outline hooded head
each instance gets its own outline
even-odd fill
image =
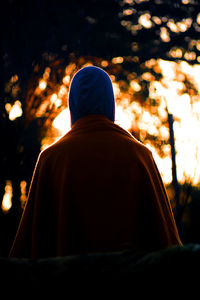
[[[91,66],[84,68],[77,72],[73,78],[70,86],[69,97],[69,106],[71,117],[71,121],[72,125],[80,118],[89,115],[99,114],[105,116],[112,121],[114,121],[115,115],[115,103],[113,89],[111,80],[107,73],[103,70],[97,67]]]

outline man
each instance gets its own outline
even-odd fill
[[[114,123],[115,113],[115,104],[112,85],[110,78],[102,69],[95,67],[85,67],[75,74],[70,87],[69,100],[72,128],[67,134],[40,154],[35,169],[25,209],[9,256],[37,258],[87,253],[117,251],[129,249],[157,250],[174,245],[181,245],[171,207],[160,175],[151,153],[147,148],[130,134]]]

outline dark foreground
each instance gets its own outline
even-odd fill
[[[98,299],[97,294],[102,293],[106,286],[106,291],[110,293],[114,296],[120,290],[125,292],[129,290],[130,299],[133,299],[130,293],[140,292],[149,294],[151,291],[155,297],[157,292],[162,290],[161,297],[167,293],[190,291],[190,293],[197,291],[200,285],[195,285],[195,279],[198,280],[200,268],[200,245],[196,244],[189,244],[182,247],[174,247],[157,252],[145,253],[130,251],[125,251],[117,253],[94,254],[75,256],[32,260],[26,259],[18,259],[0,258],[1,290],[7,291],[19,296],[28,290],[30,297],[32,292],[43,292],[47,295],[51,295],[51,291],[66,292],[73,291],[73,297],[63,298],[74,299],[75,294],[81,292],[83,296],[94,288],[95,292],[94,299]],[[129,299],[129,297],[123,297],[123,299]]]

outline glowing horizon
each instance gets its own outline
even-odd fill
[[[116,103],[116,111],[115,122],[126,130],[131,132],[138,131],[139,137],[152,152],[165,183],[168,184],[172,182],[171,161],[170,145],[161,145],[164,154],[163,158],[159,155],[159,150],[145,137],[149,134],[156,137],[160,137],[165,140],[169,140],[169,129],[161,123],[167,120],[167,110],[173,114],[175,119],[174,124],[174,130],[176,151],[177,171],[178,181],[181,183],[190,182],[195,186],[200,185],[200,148],[199,144],[200,138],[200,132],[193,130],[199,127],[200,123],[200,84],[198,80],[198,76],[200,69],[200,65],[191,65],[185,61],[173,62],[159,59],[157,60],[153,59],[146,62],[145,66],[150,69],[154,68],[155,72],[160,72],[163,77],[158,82],[149,70],[142,74],[141,78],[149,82],[149,99],[155,99],[159,103],[157,108],[158,116],[151,112],[148,107],[143,106],[140,102],[135,99],[135,93],[139,93],[143,90],[138,77],[131,77],[127,91],[122,90],[120,84],[114,75],[110,74],[113,85]],[[41,145],[41,151],[54,142],[71,129],[70,115],[69,110],[66,104],[70,82],[77,68],[76,63],[71,63],[66,66],[64,75],[56,91],[52,90],[52,94],[43,99],[35,115],[36,118],[43,116],[48,107],[60,111],[53,119],[46,135],[43,139]],[[17,100],[12,106],[9,102],[5,106],[11,121],[23,114],[20,100]],[[42,78],[38,80],[38,85],[35,90],[35,96],[40,95],[48,86],[49,75],[52,68],[46,68]],[[194,95],[190,94],[186,87],[185,82],[186,77],[191,81],[198,93]],[[111,61],[115,64],[119,64],[123,62],[123,58],[116,57]],[[108,61],[101,61],[102,65],[108,66]],[[89,61],[81,66],[93,65]]]
[[[115,81],[115,77],[111,75],[116,102],[116,111],[115,122],[126,130],[131,132],[135,124],[136,115],[139,119],[138,125],[141,138],[144,132],[148,132],[155,135],[160,135],[165,139],[169,138],[169,132],[167,128],[161,125],[161,120],[167,118],[167,109],[174,114],[175,118],[174,127],[175,140],[177,155],[176,154],[177,166],[177,174],[179,182],[183,183],[187,180],[197,186],[200,181],[200,160],[198,163],[198,152],[200,155],[200,148],[198,144],[200,137],[193,129],[197,127],[200,123],[198,111],[200,107],[200,98],[191,107],[189,94],[185,93],[179,94],[185,89],[184,81],[175,79],[177,70],[177,66],[182,72],[190,75],[199,91],[200,91],[200,86],[194,75],[199,71],[199,66],[191,66],[185,62],[177,63],[160,60],[158,60],[158,65],[162,72],[163,78],[160,82],[155,81],[151,81],[150,88],[150,97],[159,99],[160,103],[158,108],[159,116],[152,115],[149,111],[136,101],[130,102],[130,96],[121,91],[119,83]],[[163,147],[166,156],[163,158],[160,157],[156,148],[148,141],[144,144],[152,151],[155,160],[158,166],[164,181],[166,185],[172,182],[172,174],[171,170],[172,166],[171,160],[170,145]],[[52,125],[57,131],[57,136],[55,140],[65,134],[70,130],[70,116],[69,109],[66,108],[53,120]],[[129,87],[140,92],[141,86],[137,80],[132,80]],[[48,143],[46,139],[42,149],[46,147]],[[66,81],[69,85],[69,76]]]
[[[164,182],[166,185],[172,183],[172,165],[170,144],[160,145],[157,147],[147,138],[148,134],[166,141],[169,139],[169,128],[162,123],[167,121],[167,110],[174,115],[174,130],[176,154],[177,174],[179,183],[182,184],[186,181],[194,186],[200,187],[200,131],[194,130],[200,126],[200,84],[198,80],[198,76],[200,69],[200,65],[191,65],[186,62],[181,61],[177,63],[169,61],[151,59],[145,63],[146,67],[161,73],[163,77],[160,81],[157,81],[150,71],[142,74],[140,78],[149,81],[149,99],[154,99],[157,103],[157,114],[153,113],[153,107],[149,106],[143,106],[135,97],[135,93],[142,92],[142,86],[138,77],[130,77],[130,83],[127,90],[121,89],[120,82],[116,82],[116,78],[113,74],[109,74],[113,84],[116,106],[115,123],[131,133],[136,132],[140,140],[151,150]],[[66,104],[70,82],[77,67],[74,62],[65,67],[65,73],[60,86],[58,86],[57,91],[52,90],[52,93],[42,100],[35,114],[35,119],[43,116],[48,108],[52,109],[59,110],[50,124],[45,137],[41,140],[41,150],[43,150],[67,133],[71,128],[71,124],[69,108]],[[11,121],[22,116],[23,112],[20,100],[16,100],[14,104],[6,103],[5,106]],[[5,187],[5,192],[2,202],[2,210],[6,213],[12,206],[12,183],[8,180]],[[42,79],[40,79],[34,93],[40,96],[44,90],[48,88],[48,80],[51,69],[46,68]],[[26,200],[26,181],[20,183],[21,193],[20,201],[23,208]],[[196,90],[196,94],[187,90],[185,82],[186,76],[190,81]],[[116,64],[120,64],[123,60],[119,57],[112,60]],[[159,148],[162,148],[164,156],[159,155]],[[108,61],[102,61],[102,65],[108,66]],[[81,67],[92,64],[90,61]]]

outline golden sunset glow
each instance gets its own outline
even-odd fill
[[[27,184],[26,181],[21,181],[20,185],[21,195],[20,197],[21,207],[24,208],[26,201],[27,198],[26,191]]]
[[[161,27],[160,32],[160,38],[161,38],[163,42],[169,42],[170,40],[170,35],[166,27]]]
[[[112,60],[112,61],[114,64],[118,64],[122,63],[124,59],[122,58],[124,57],[114,57]]]
[[[7,103],[5,106],[5,108],[9,115],[9,119],[12,121],[19,117],[21,117],[23,113],[21,106],[21,102],[18,100],[16,101],[15,102],[12,106],[10,103]]]
[[[151,28],[152,27],[151,16],[149,13],[146,13],[140,16],[138,21],[140,25],[141,24],[143,27],[147,28]]]
[[[169,141],[169,128],[165,125],[168,117],[167,111],[174,115],[174,130],[178,181],[183,184],[186,180],[196,186],[200,185],[200,132],[198,129],[200,125],[200,83],[199,79],[200,69],[200,65],[194,64],[192,65],[185,61],[180,61],[176,62],[159,59],[152,59],[145,62],[145,66],[149,71],[147,70],[138,78],[135,73],[128,75],[129,82],[124,90],[124,82],[116,80],[116,74],[109,74],[112,81],[116,104],[115,123],[130,132],[136,132],[136,136],[151,150],[165,183],[171,183],[172,179],[172,169],[170,144],[155,145],[148,137],[153,135],[154,139]],[[67,100],[70,83],[73,76],[80,68],[74,62],[68,64],[65,68],[63,77],[61,80],[60,85],[56,85],[56,89],[51,89],[47,96],[41,96],[48,88],[50,73],[53,71],[47,67],[44,71],[42,78],[38,80],[38,85],[34,91],[34,93],[40,100],[38,108],[35,113],[35,117],[39,118],[45,115],[48,110],[58,111],[51,120],[46,136],[42,139],[41,146],[41,151],[47,147],[69,131],[71,127],[70,112],[67,104]],[[22,116],[23,113],[20,100],[16,100],[14,104],[6,103],[5,108],[9,115],[9,119],[13,121],[17,118]],[[143,91],[142,80],[149,82],[149,101],[156,101],[156,114],[154,107],[143,105],[137,95]],[[2,206],[6,208],[10,206],[12,197],[11,188],[11,184],[8,184]],[[183,53],[182,49],[178,48],[172,48],[169,53],[172,57],[179,58],[188,53]],[[159,23],[164,21],[156,17],[151,17],[146,13],[140,21],[144,25],[149,20]],[[180,29],[180,24],[175,23],[172,19],[167,21],[168,30],[175,31]],[[167,42],[170,38],[169,33],[165,27],[161,27],[162,32],[160,37]],[[25,203],[25,193],[26,185],[22,181],[21,186],[22,197],[21,204]],[[123,63],[124,57],[115,57],[111,60],[114,65]],[[151,71],[152,69],[157,73],[162,73],[162,78],[158,81]],[[191,41],[191,45],[200,49],[200,41]],[[111,63],[106,60],[102,60],[100,65],[106,68]],[[190,19],[185,19],[181,22],[190,27]],[[193,90],[187,88],[186,79],[193,85]],[[91,61],[85,61],[81,66],[93,65]],[[188,54],[188,62],[192,57],[192,50]],[[10,81],[16,81],[18,78],[16,74]],[[162,148],[162,155],[159,153]]]
[[[39,83],[39,87],[41,91],[42,90],[46,89],[47,83],[46,81],[42,79]]]
[[[55,118],[52,124],[54,128],[58,130],[59,137],[67,133],[71,128],[71,124],[70,113],[68,108],[66,108]]]
[[[62,100],[59,98],[58,97],[56,93],[54,93],[50,98],[51,108],[54,104],[56,108],[60,107],[62,104]]]
[[[114,75],[110,74],[113,85],[114,93],[116,101],[116,110],[115,123],[119,125],[128,131],[134,130],[137,126],[139,134],[139,137],[152,152],[160,171],[164,181],[167,184],[172,182],[172,169],[170,145],[163,145],[162,149],[164,157],[159,156],[158,150],[150,141],[146,140],[147,134],[159,137],[165,140],[169,140],[169,129],[161,123],[167,120],[167,110],[174,115],[174,130],[176,151],[177,169],[177,174],[179,182],[183,184],[186,180],[197,186],[200,182],[200,145],[199,147],[200,134],[197,129],[200,124],[200,95],[193,96],[188,94],[185,85],[185,76],[188,76],[200,94],[200,84],[198,80],[198,76],[200,69],[199,65],[190,65],[186,62],[173,62],[153,59],[145,63],[148,68],[154,67],[156,72],[161,72],[163,77],[160,81],[156,81],[155,77],[149,72],[143,73],[142,78],[150,82],[149,93],[150,99],[157,99],[158,105],[158,115],[152,114],[150,110],[142,105],[140,102],[134,100],[134,93],[143,90],[137,78],[131,81],[127,93],[122,90]],[[65,134],[71,129],[69,108],[62,106],[62,102],[59,97],[66,97],[68,92],[68,88],[75,69],[75,64],[69,64],[65,70],[66,74],[62,80],[65,86],[61,85],[59,90],[50,97],[50,103],[54,105],[63,107],[60,113],[56,116],[52,123],[52,130],[48,136],[43,139],[41,149],[45,149],[49,145]],[[113,63],[121,63],[121,58],[113,58]]]
[[[198,129],[200,124],[200,95],[191,96],[184,92],[185,88],[184,80],[184,76],[179,76],[179,80],[177,80],[177,72],[178,70],[190,76],[191,80],[198,90],[200,91],[200,87],[196,77],[200,69],[200,65],[195,65],[191,66],[185,62],[176,63],[159,60],[159,65],[164,76],[160,82],[155,82],[151,83],[151,91],[155,91],[156,94],[151,96],[155,97],[156,95],[162,99],[163,105],[167,107],[169,112],[173,114],[175,119],[174,126],[175,142],[177,154],[176,156],[177,164],[177,174],[179,182],[183,183],[186,180],[196,185],[200,182],[200,147],[199,143],[200,139],[200,134]],[[170,169],[166,165],[165,172]]]
[[[8,180],[6,181],[5,192],[3,198],[1,207],[3,212],[5,212],[5,213],[9,211],[12,206],[12,197],[13,193],[12,184],[10,180]]]

